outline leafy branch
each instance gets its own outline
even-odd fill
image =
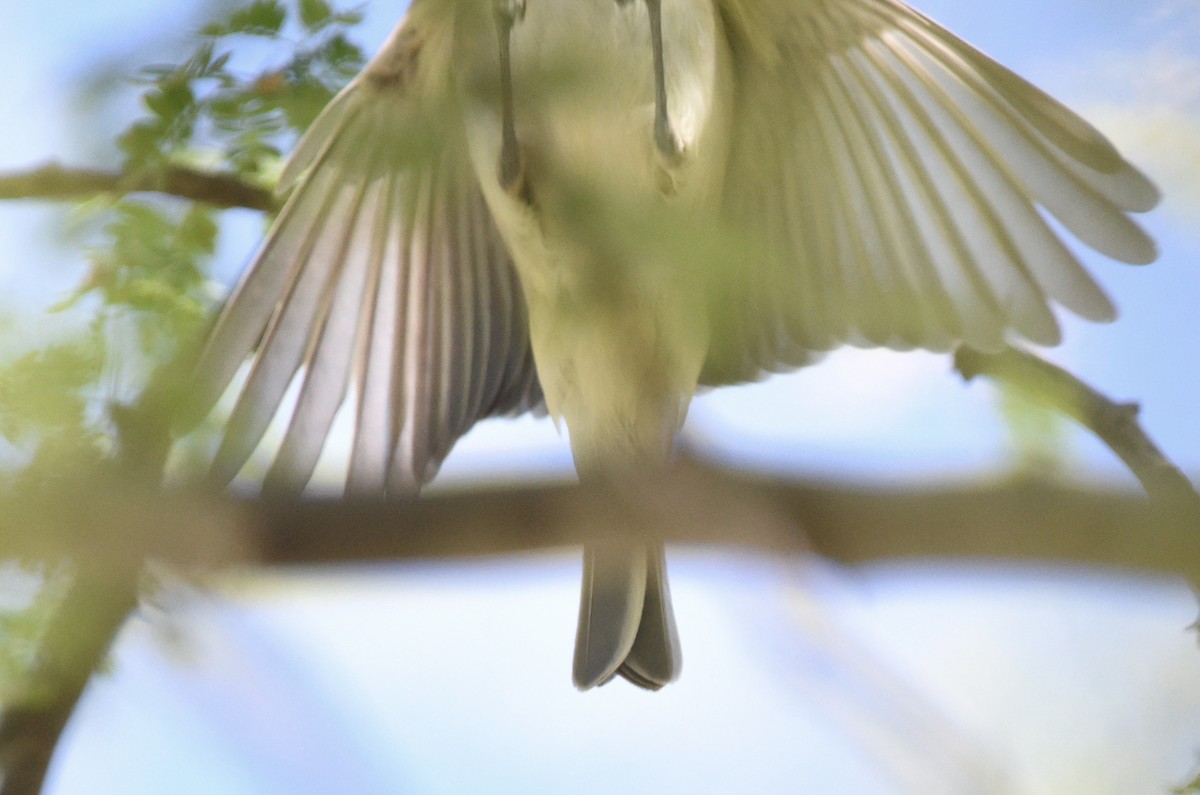
[[[219,236],[218,208],[243,207],[270,212],[278,206],[270,190],[282,151],[363,63],[362,53],[347,35],[360,14],[336,11],[326,0],[256,0],[203,28],[191,53],[177,64],[151,66],[138,73],[144,114],[117,138],[123,161],[113,169],[67,169],[54,164],[0,176],[0,199],[70,200],[77,202],[76,223],[95,232],[86,252],[89,266],[73,293],[50,310],[90,316],[82,331],[0,362],[0,438],[19,454],[20,469],[0,474],[0,509],[5,517],[4,558],[41,566],[40,561],[71,561],[62,591],[47,577],[40,598],[24,612],[2,616],[6,642],[0,668],[4,710],[0,722],[0,793],[38,793],[57,739],[83,689],[139,595],[139,571],[164,526],[178,526],[182,517],[165,515],[156,480],[166,448],[150,441],[159,411],[123,411],[113,401],[143,391],[142,405],[159,392],[147,387],[161,363],[179,360],[202,328],[210,308],[206,273]],[[208,516],[194,529],[192,552],[167,557],[184,563],[211,555],[215,538]],[[22,543],[35,537],[50,545],[36,550]],[[129,483],[143,483],[137,499],[129,499]],[[69,505],[80,509],[67,517],[57,511]]]

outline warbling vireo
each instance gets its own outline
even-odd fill
[[[213,403],[248,356],[254,363],[231,416],[215,466],[227,478],[237,473],[261,437],[295,377],[299,396],[265,486],[296,491],[308,482],[339,406],[352,398],[355,423],[347,490],[357,494],[412,493],[432,477],[458,437],[481,418],[541,408],[565,422],[581,477],[621,479],[664,464],[696,387],[726,384],[804,363],[808,354],[846,343],[906,348],[999,347],[1011,334],[1049,345],[1060,338],[1051,302],[1094,320],[1111,320],[1115,309],[1044,220],[1044,212],[1084,243],[1117,260],[1140,264],[1155,259],[1154,244],[1126,215],[1153,207],[1158,193],[1095,129],[1051,98],[898,0],[413,0],[405,18],[365,70],[331,102],[297,147],[280,182],[293,193],[218,321],[200,364],[205,404]],[[573,681],[585,689],[619,675],[654,689],[677,676],[680,658],[660,543],[596,544],[587,547]]]

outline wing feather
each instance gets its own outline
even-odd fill
[[[742,0],[719,0],[734,59],[735,109],[724,197],[727,221],[760,243],[730,275],[718,274],[712,305],[712,349],[701,380],[708,384],[726,383],[797,363],[804,349],[821,351],[842,343],[944,349],[963,343],[986,349],[1002,345],[1011,333],[1048,345],[1060,339],[1052,302],[1096,321],[1114,317],[1113,305],[1048,223],[1047,214],[1083,243],[1112,258],[1134,264],[1154,259],[1155,245],[1128,215],[1154,207],[1159,193],[1100,133],[1064,106],[898,0],[821,0],[765,6]]]
[[[894,48],[891,53],[905,63],[900,76],[911,75],[930,98],[926,105],[931,113],[940,116],[939,127],[954,139],[954,150],[967,162],[966,166],[983,184],[983,190],[1010,230],[1009,240],[1018,249],[1016,262],[1026,264],[1036,282],[1048,295],[1082,316],[1098,321],[1111,320],[1115,315],[1115,308],[1037,213],[1034,205],[1015,173],[1018,168],[1009,164],[1022,158],[1021,149],[1005,147],[982,129],[989,121],[986,107],[968,108],[971,93],[958,98],[936,81],[936,75],[919,56],[902,48]],[[1052,168],[1052,163],[1044,161],[1030,167],[1037,169]]]
[[[394,331],[398,322],[399,276],[403,227],[391,221],[402,214],[405,180],[399,175],[391,175],[386,182],[383,197],[386,203],[375,220],[376,228],[372,237],[377,247],[373,254],[362,321],[363,329],[355,355],[356,419],[347,482],[347,494],[380,494],[385,490],[395,418],[391,403],[391,387],[397,356]]]
[[[894,167],[884,138],[886,132],[870,121],[880,113],[878,96],[867,87],[851,90],[860,77],[852,68],[849,75],[837,70],[832,73],[839,85],[835,88],[850,100],[836,107],[843,116],[840,127],[851,149],[857,151],[858,156],[845,158],[853,164],[870,196],[870,212],[865,227],[879,236],[883,250],[877,254],[874,264],[882,273],[895,268],[889,292],[896,295],[900,305],[914,307],[911,312],[892,312],[898,334],[905,347],[917,345],[923,340],[932,347],[942,347],[947,340],[960,334],[962,325],[939,278],[931,266],[933,260],[923,239],[912,234],[918,226],[911,207],[892,174]]]
[[[275,307],[259,347],[262,355],[255,357],[247,380],[230,417],[213,465],[213,475],[222,480],[232,478],[241,468],[261,440],[301,363],[306,349],[310,324],[322,315],[341,265],[336,253],[340,243],[337,226],[324,224],[319,217],[308,230],[299,230],[307,244],[298,251],[298,267],[276,261],[274,257],[262,261],[265,268],[276,267],[292,272],[293,276],[282,288],[282,296],[266,300]],[[332,201],[322,215],[341,216],[350,211],[355,202],[353,189],[345,186],[331,187]],[[233,297],[234,304],[253,297],[242,292]],[[287,251],[291,246],[281,246],[277,251]]]
[[[1058,340],[1057,324],[1045,303],[1045,297],[1033,280],[1001,215],[987,183],[994,168],[989,160],[966,161],[975,153],[969,148],[956,147],[951,139],[955,131],[945,126],[928,103],[887,59],[868,45],[861,54],[862,62],[870,63],[869,74],[876,82],[883,81],[889,93],[904,109],[904,118],[911,121],[910,137],[917,141],[926,168],[935,175],[935,182],[945,197],[942,206],[948,215],[948,223],[955,228],[959,256],[955,259],[964,279],[970,282],[973,292],[985,303],[991,324],[977,336],[971,334],[971,325],[967,326],[963,336],[967,341],[982,347],[996,346],[1000,341],[1006,316],[1017,331],[1037,342],[1054,345]],[[968,316],[972,321],[982,316],[977,308]]]
[[[420,67],[420,33],[404,22],[370,66],[332,101],[301,141],[282,177],[296,188],[218,320],[199,365],[200,401],[211,407],[247,357],[252,365],[224,432],[213,467],[217,478],[233,478],[255,450],[293,384],[298,395],[263,487],[295,494],[309,481],[340,408],[353,393],[354,427],[346,489],[351,493],[412,493],[430,479],[459,436],[487,415],[537,409],[542,399],[529,345],[526,312],[515,272],[472,174],[460,121],[435,103],[434,82],[446,76]],[[431,136],[430,118],[442,124]]]
[[[307,351],[302,364],[303,382],[281,446],[264,484],[264,488],[276,492],[307,482],[314,470],[333,421],[347,393],[354,359],[352,355],[361,327],[358,317],[371,268],[375,244],[372,234],[386,184],[376,179],[361,193],[343,231],[339,249],[342,262],[334,283],[327,288],[331,294],[311,323]]]

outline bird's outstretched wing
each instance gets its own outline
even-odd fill
[[[542,402],[529,342],[525,307],[513,267],[471,171],[465,141],[450,101],[444,64],[424,64],[428,34],[409,18],[359,76],[333,100],[302,139],[285,170],[281,184],[297,186],[217,321],[200,362],[201,404],[211,406],[249,356],[253,362],[226,428],[213,468],[219,478],[233,478],[259,442],[295,378],[299,380],[298,399],[264,486],[294,493],[310,479],[337,411],[353,394],[355,427],[347,489],[357,493],[412,492],[431,477],[458,437],[482,417],[531,409]]]
[[[726,181],[726,218],[757,240],[754,250],[720,279],[705,383],[731,382],[802,361],[805,350],[826,350],[840,343],[944,349],[963,343],[986,350],[998,347],[1011,332],[1043,345],[1059,341],[1059,328],[1048,305],[1055,302],[1090,320],[1112,320],[1115,308],[1044,219],[1049,215],[1079,240],[1113,259],[1144,264],[1157,256],[1154,244],[1126,213],[1149,210],[1159,193],[1100,133],[1052,98],[898,0],[812,0],[764,3],[747,0],[718,0],[734,54],[735,101],[731,156]]]

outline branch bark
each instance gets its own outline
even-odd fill
[[[863,488],[847,484],[755,477],[689,461],[634,492],[593,485],[545,485],[434,495],[411,502],[308,500],[284,503],[243,502],[238,510],[248,534],[243,545],[265,566],[414,558],[458,558],[509,554],[576,545],[600,536],[659,537],[672,544],[745,547],[771,554],[815,554],[850,566],[897,559],[979,558],[1095,566],[1185,577],[1200,583],[1200,525],[1164,511],[1141,496],[1078,486],[1028,480],[912,490]]]
[[[205,203],[220,208],[238,207],[270,212],[278,208],[278,201],[271,191],[247,182],[234,174],[226,172],[208,172],[180,166],[169,167],[160,172],[131,173],[103,170],[65,168],[53,162],[30,170],[0,174],[0,200],[30,199],[69,200],[105,193],[128,193],[153,192]]]

